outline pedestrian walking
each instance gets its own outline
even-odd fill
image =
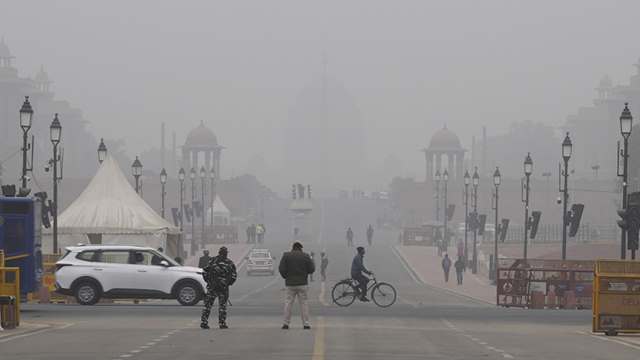
[[[291,252],[285,252],[282,257],[279,266],[279,271],[281,275],[285,280],[285,292],[284,319],[282,329],[289,329],[290,322],[293,303],[297,298],[301,308],[301,316],[304,329],[310,329],[311,327],[309,320],[309,310],[307,301],[308,283],[308,276],[315,271],[315,266],[309,255],[303,252],[303,245],[299,242],[294,242]]]
[[[326,270],[329,262],[328,258],[325,253],[326,252],[321,252],[321,279],[323,282],[326,281]]]
[[[313,251],[310,252],[310,257],[315,269],[315,255]],[[314,280],[313,273],[312,273],[308,275],[311,282],[315,281]]]
[[[464,261],[462,256],[458,256],[457,260],[455,261],[454,266],[456,272],[457,282],[458,285],[462,285],[463,281],[463,273],[465,269],[465,266]]]
[[[208,321],[212,305],[217,298],[218,300],[218,320],[220,329],[228,329],[226,321],[227,315],[227,304],[229,297],[229,287],[233,285],[237,278],[237,274],[235,264],[228,257],[228,249],[224,246],[220,248],[217,256],[210,259],[209,263],[204,269],[203,276],[207,284],[207,292],[204,301],[204,306],[201,317],[201,322],[200,327],[203,329],[209,329]]]
[[[349,227],[346,234],[347,242],[348,247],[353,247],[353,239],[354,235],[352,230],[351,227]]]
[[[247,243],[251,243],[251,227],[249,224],[246,229]]]
[[[205,249],[203,251],[203,257],[202,255],[199,259],[198,266],[200,268],[204,268],[208,265],[211,258],[209,254],[210,254],[209,250]]]
[[[262,224],[260,224],[256,225],[256,227],[257,242],[262,245],[264,237],[264,232],[265,232]]]
[[[444,272],[444,276],[445,282],[448,282],[449,277],[449,273],[451,265],[451,261],[447,254],[445,254],[441,264]]]
[[[374,230],[371,224],[370,224],[367,229],[366,232],[367,240],[370,247],[372,245],[372,241],[374,232]]]

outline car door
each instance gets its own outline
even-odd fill
[[[149,291],[160,291],[166,293],[167,284],[171,282],[168,278],[169,274],[166,267],[160,265],[161,257],[153,252],[148,250],[135,250],[132,257],[134,264],[135,270],[132,275],[133,280],[136,284],[136,288]]]
[[[115,289],[133,289],[134,284],[131,275],[134,271],[133,267],[130,263],[130,252],[127,250],[103,250],[100,253],[93,269],[105,292]]]

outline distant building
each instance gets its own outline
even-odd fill
[[[97,147],[97,141],[86,129],[87,122],[83,117],[81,110],[73,107],[66,101],[56,99],[52,90],[52,82],[43,66],[33,78],[20,77],[17,69],[14,65],[14,58],[3,38],[0,42],[0,163],[0,182],[7,183],[15,183],[20,176],[21,162],[22,131],[19,125],[19,110],[24,100],[24,96],[29,96],[34,110],[33,124],[29,134],[35,136],[34,173],[37,179],[44,176],[43,170],[46,163],[52,156],[51,144],[49,138],[49,127],[55,113],[59,114],[63,129],[61,146],[64,150],[64,177],[88,177],[94,173],[97,165],[97,154],[93,156],[87,154],[95,154]],[[49,183],[43,181],[43,187]]]

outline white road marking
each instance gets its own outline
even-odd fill
[[[143,350],[137,349],[130,351],[130,353],[134,353],[133,354],[141,352]]]
[[[156,342],[150,342],[145,345],[149,346],[152,346],[156,344]]]
[[[53,326],[46,328],[27,333],[13,336],[8,336],[10,337],[0,339],[0,343],[4,343],[13,340],[27,337],[39,334],[53,330],[59,330],[67,328],[76,324],[72,323],[69,323],[71,324],[65,324],[61,326]]]
[[[460,332],[464,336],[477,344],[485,347],[485,349],[501,354],[504,358],[511,359],[515,358],[510,354],[506,353],[506,351],[489,345],[488,343],[481,340],[471,335],[466,333],[458,328],[451,322],[445,319],[440,319],[446,326],[455,331]]]
[[[279,281],[280,281],[280,279],[276,277],[268,283],[262,287],[251,291],[237,299],[233,299],[234,303],[237,302],[241,302],[243,301],[250,296],[252,296],[270,287]]]
[[[419,279],[419,275],[415,273],[411,270],[409,266],[404,259],[399,253],[395,246],[390,246],[391,249],[393,254],[397,257],[399,261],[405,270],[409,275],[414,282],[419,284],[423,284],[425,282],[421,279]]]

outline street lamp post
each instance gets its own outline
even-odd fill
[[[448,240],[447,222],[448,218],[448,205],[447,201],[448,183],[448,171],[445,169],[442,175],[442,177],[444,184],[443,213],[443,245],[444,249],[447,249],[449,245]]]
[[[464,195],[465,215],[465,219],[464,242],[464,252],[465,270],[469,262],[468,261],[468,207],[468,190],[471,178],[470,177],[468,170],[466,170],[464,176]]]
[[[216,175],[214,167],[212,167],[210,171],[211,190],[210,199],[211,214],[210,219],[211,221],[212,231],[213,233],[214,219],[214,207],[216,195]]]
[[[476,219],[476,224],[478,219],[477,206],[479,178],[478,170],[477,166],[474,168],[474,172],[472,180],[473,190],[472,195],[473,201],[474,215],[474,219]],[[472,266],[472,273],[475,274],[477,273],[477,226],[474,226],[473,243]]]
[[[99,164],[103,164],[101,163],[106,159],[107,153],[107,148],[103,140],[103,138],[101,138],[100,143],[98,147],[98,158]]]
[[[205,230],[206,209],[205,200],[205,183],[207,175],[206,169],[202,166],[200,170],[201,188],[201,198],[202,210],[201,225],[202,229],[201,234],[201,248],[205,248],[206,237]]]
[[[562,155],[564,163],[564,170],[562,174],[564,178],[563,199],[563,226],[562,249],[562,260],[566,260],[567,232],[568,221],[567,210],[568,202],[569,198],[568,191],[568,178],[569,174],[568,167],[569,160],[572,154],[572,143],[568,131],[565,138],[562,143]]]
[[[492,273],[493,279],[497,279],[498,251],[498,226],[499,204],[499,186],[501,183],[501,175],[498,167],[497,166],[493,176],[493,181],[495,188],[494,200],[495,204],[494,208],[495,212],[494,233],[494,257]]]
[[[142,174],[142,172],[143,166],[138,157],[137,155],[132,165],[132,175],[134,176],[135,180],[135,189],[136,193],[140,193],[139,179]]]
[[[195,255],[197,249],[197,245],[195,241],[195,212],[194,210],[191,219],[191,236],[190,253],[192,256]],[[191,181],[191,208],[194,209],[195,197],[195,186],[196,170],[192,167],[189,174]]]
[[[530,177],[532,173],[533,169],[533,162],[529,152],[525,158],[524,165],[524,171],[526,179],[525,181],[524,188],[525,195],[523,200],[525,204],[524,227],[524,249],[523,255],[525,262],[527,259],[528,241],[529,219],[529,205],[530,183]]]
[[[621,134],[623,137],[623,149],[622,154],[618,153],[618,157],[622,156],[623,160],[623,170],[622,174],[618,173],[618,176],[622,176],[622,208],[623,210],[627,208],[627,198],[628,164],[628,160],[629,156],[628,151],[628,141],[632,131],[633,118],[628,107],[628,103],[625,103],[625,107],[622,112],[620,118],[620,126]],[[626,259],[627,236],[626,231],[622,230],[621,233],[621,259]],[[632,256],[635,256],[635,250],[632,251]]]
[[[62,129],[57,112],[50,126],[50,137],[53,147],[53,156],[52,160],[53,170],[53,206],[51,210],[53,217],[53,250],[54,254],[58,254],[58,214],[57,210],[58,206],[58,181],[62,179],[58,175],[58,162],[60,161],[60,157],[58,153],[58,146],[61,140],[61,135]]]
[[[185,173],[184,168],[181,168],[178,173],[179,187],[179,213],[180,219],[179,223],[180,227],[180,237],[178,249],[181,257],[184,250],[183,240],[184,234],[183,220],[184,222],[184,187]]]
[[[441,174],[439,170],[439,168],[435,173],[434,177],[436,188],[435,198],[436,200],[436,221],[439,221],[440,201],[440,187],[439,189],[441,178]]]
[[[25,100],[19,112],[20,114],[20,126],[23,131],[23,145],[22,150],[23,154],[22,165],[22,188],[25,189],[27,188],[27,173],[28,169],[27,160],[27,152],[29,148],[28,141],[28,133],[32,125],[33,110],[29,101],[29,97],[25,95]]]
[[[163,168],[161,171],[160,175],[161,189],[161,212],[162,218],[165,218],[165,198],[166,194],[165,187],[167,180],[167,174],[165,169]]]

